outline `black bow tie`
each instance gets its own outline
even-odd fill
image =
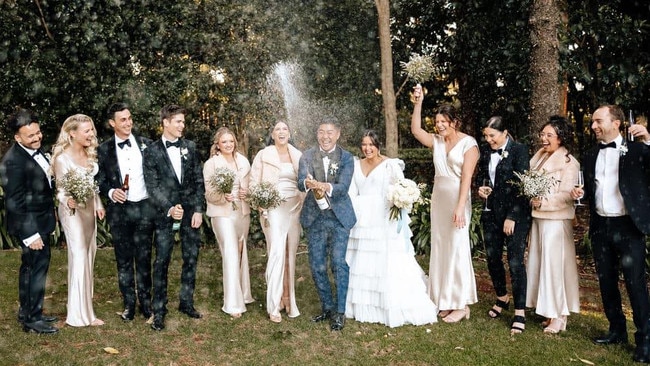
[[[117,144],[120,149],[123,149],[125,145],[131,147],[131,143],[129,139],[128,139],[118,143]]]
[[[37,155],[42,154],[41,150],[36,150],[36,151],[32,153],[32,157],[36,157]]]
[[[327,152],[320,150],[321,158],[325,158],[326,157],[331,160],[332,160],[334,154],[333,150],[332,152]]]
[[[173,147],[171,146],[175,147],[180,148],[180,139],[174,142],[166,141],[165,144],[166,148]]]
[[[491,149],[491,153],[494,154],[502,154],[503,150],[504,149]]]
[[[613,141],[607,144],[603,144],[601,143],[597,146],[599,146],[599,149],[612,148],[616,148],[616,145],[615,141]]]

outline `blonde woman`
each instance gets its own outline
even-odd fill
[[[97,326],[105,324],[102,320],[96,317],[92,304],[93,292],[93,271],[96,249],[96,235],[97,229],[96,218],[103,219],[106,214],[97,191],[83,203],[75,201],[60,183],[66,173],[75,170],[92,182],[98,170],[96,146],[98,146],[95,127],[91,118],[82,114],[77,114],[65,119],[58,138],[53,150],[52,167],[53,174],[57,183],[57,198],[59,202],[58,215],[67,241],[68,261],[68,294],[66,323],[71,326],[79,327],[84,326]]]
[[[220,127],[215,134],[210,153],[210,158],[204,163],[203,174],[205,181],[205,195],[207,203],[207,209],[206,213],[211,219],[212,228],[218,243],[222,257],[224,304],[221,310],[235,318],[239,318],[246,309],[246,304],[254,302],[251,291],[247,250],[247,239],[250,222],[250,207],[244,200],[248,190],[250,168],[250,164],[246,157],[237,151],[238,145],[234,133],[226,127]],[[231,192],[221,192],[210,183],[211,179],[219,168],[226,168],[235,173],[235,180]]]
[[[266,218],[262,217],[261,222],[268,221],[268,225],[262,224],[266,240],[268,259],[266,271],[267,293],[267,311],[272,322],[281,323],[280,310],[285,310],[288,317],[296,317],[300,315],[295,299],[294,279],[295,275],[295,258],[300,238],[301,228],[299,220],[304,196],[297,188],[298,169],[301,152],[289,143],[290,133],[288,125],[281,121],[276,123],[272,130],[272,145],[266,147],[257,154],[252,165],[250,184],[254,185],[265,181],[274,184],[286,201],[276,208],[269,210]]]

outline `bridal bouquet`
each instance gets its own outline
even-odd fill
[[[537,197],[543,197],[550,193],[552,187],[560,182],[551,175],[547,175],[545,170],[539,171],[525,170],[524,173],[514,172],[515,176],[520,179],[517,181],[508,181],[518,187],[519,191],[519,195],[531,199]]]
[[[431,79],[435,72],[435,68],[432,57],[428,55],[420,55],[413,53],[410,57],[408,62],[400,62],[403,72],[416,83],[419,84],[427,81]]]
[[[276,186],[269,182],[262,182],[259,184],[254,185],[250,188],[245,200],[250,204],[252,208],[262,210],[263,217],[267,218],[267,211],[277,207],[287,200],[281,196]],[[268,221],[266,221],[264,225],[268,227]]]
[[[413,204],[419,200],[420,196],[420,188],[413,180],[403,178],[388,187],[388,200],[391,204],[390,211],[390,219],[395,220],[401,218],[402,210],[411,211]]]
[[[236,177],[235,172],[227,168],[223,167],[219,167],[215,169],[215,173],[209,178],[209,183],[217,192],[221,194],[225,194],[232,193],[234,182]],[[233,200],[232,205],[233,210],[237,210],[237,205]]]
[[[67,196],[71,197],[77,204],[81,208],[86,207],[86,201],[94,195],[98,190],[98,186],[90,172],[83,172],[77,169],[70,169],[57,181],[57,185],[65,191]],[[70,215],[74,215],[76,210],[72,209]]]

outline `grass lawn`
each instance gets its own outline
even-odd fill
[[[25,334],[16,319],[18,305],[17,274],[20,262],[20,251],[0,251],[0,365],[313,365],[563,365],[576,364],[617,365],[632,364],[632,346],[596,346],[589,340],[607,329],[607,323],[602,312],[595,276],[588,266],[581,273],[581,291],[582,313],[569,318],[567,331],[557,335],[543,334],[538,318],[527,312],[528,325],[525,333],[512,338],[508,332],[512,310],[499,320],[489,320],[486,314],[494,299],[484,260],[475,258],[475,266],[480,302],[471,307],[471,318],[456,324],[437,323],[425,326],[406,326],[395,328],[349,320],[343,332],[331,332],[327,324],[310,322],[310,318],[321,310],[307,262],[306,247],[301,247],[297,260],[297,302],[302,316],[289,320],[284,313],[282,323],[276,324],[269,322],[265,309],[265,285],[264,281],[265,249],[253,248],[249,253],[254,296],[257,300],[240,319],[232,319],[222,311],[221,256],[215,247],[202,248],[199,260],[195,306],[205,316],[198,320],[190,319],[177,311],[180,267],[180,251],[177,246],[170,269],[169,304],[165,330],[161,332],[152,331],[141,316],[126,324],[115,314],[123,309],[117,283],[113,249],[99,249],[95,269],[95,313],[107,323],[100,327],[73,328],[65,325],[67,259],[65,250],[54,250],[48,278],[45,313],[59,316],[60,333],[53,335]],[[110,354],[104,351],[105,346],[118,350],[119,354]],[[428,258],[418,257],[426,271]],[[631,341],[634,326],[628,321]]]

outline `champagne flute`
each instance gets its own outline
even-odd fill
[[[491,194],[492,190],[492,184],[491,179],[487,178],[483,180],[483,191],[486,196],[485,201],[485,205],[483,211],[487,212],[492,210],[487,207],[488,196]]]
[[[575,178],[574,185],[575,189],[576,188],[582,189],[584,186],[584,179],[583,172],[584,171],[580,170]],[[581,203],[581,197],[577,199],[576,206],[582,206],[585,205]]]

